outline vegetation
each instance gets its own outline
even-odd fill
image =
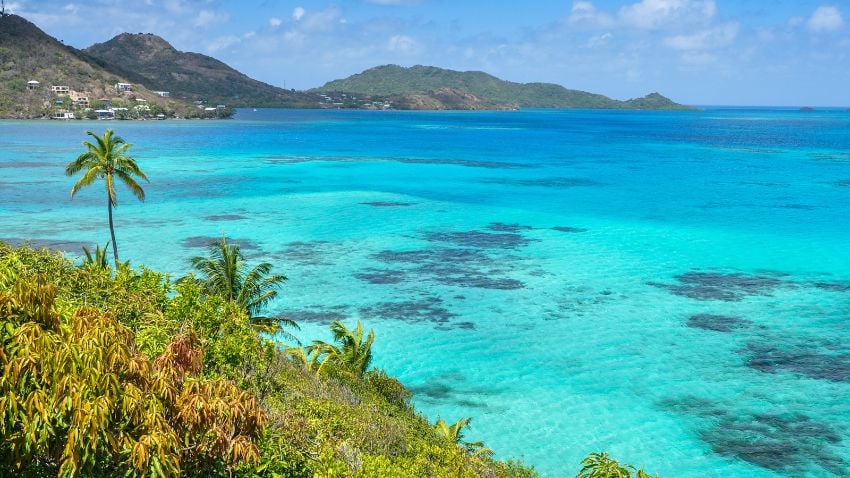
[[[341,92],[392,101],[401,108],[421,109],[415,105],[428,102],[422,98],[458,109],[506,108],[515,107],[548,108],[658,109],[689,109],[655,93],[642,98],[625,101],[619,101],[597,94],[568,89],[558,85],[546,83],[530,83],[524,84],[505,81],[483,72],[461,72],[434,67],[418,65],[410,68],[393,65],[386,65],[373,68],[344,79],[332,81],[315,90],[319,92]]]
[[[582,461],[582,468],[576,478],[654,478],[640,468],[627,464],[621,464],[606,453],[598,453],[596,452],[591,454]]]
[[[280,274],[271,274],[272,264],[265,262],[249,269],[238,244],[229,245],[225,237],[208,245],[208,256],[197,256],[190,261],[201,277],[199,282],[207,295],[215,295],[225,298],[244,310],[252,322],[268,333],[279,333],[294,341],[294,336],[281,329],[281,325],[298,329],[297,324],[292,320],[282,317],[267,317],[261,316],[266,306],[278,296],[277,290],[287,278]]]
[[[106,131],[102,137],[91,131],[86,132],[95,140],[95,144],[87,141],[82,143],[88,150],[66,166],[65,172],[67,176],[72,176],[84,170],[83,175],[71,189],[71,199],[81,188],[89,186],[98,180],[104,180],[107,194],[108,216],[114,259],[117,268],[119,259],[117,243],[115,238],[112,209],[118,205],[115,183],[119,181],[126,185],[140,201],[144,201],[145,195],[143,188],[136,182],[135,177],[148,181],[146,175],[142,172],[133,158],[129,157],[127,153],[132,144],[127,143],[110,129]]]
[[[173,97],[193,101],[202,100],[211,105],[223,104],[234,107],[315,107],[318,98],[314,95],[280,88],[252,79],[218,60],[202,54],[178,51],[161,37],[151,34],[137,34],[123,33],[108,41],[96,44],[84,50],[85,54],[104,67],[154,90],[169,91]]]
[[[121,82],[133,83],[125,76],[97,62],[83,52],[63,44],[20,16],[9,14],[0,17],[0,111],[0,117],[28,118],[49,117],[59,111],[74,111],[77,118],[92,116],[97,108],[93,103],[103,98],[112,101],[127,100],[130,96],[116,92],[115,84]],[[157,113],[167,116],[201,114],[194,104],[175,98],[162,98],[145,87],[144,83],[134,83],[133,103],[126,114],[127,118],[156,117]],[[58,96],[50,90],[53,85],[67,87],[88,96],[90,105],[74,104],[67,95]],[[31,91],[27,87],[27,82],[32,80],[40,82],[39,87]],[[142,99],[144,103],[136,102],[135,98]]]
[[[441,418],[438,418],[435,425],[435,429],[439,435],[448,441],[462,447],[474,456],[486,455],[490,456],[494,454],[494,451],[484,446],[483,442],[467,442],[463,440],[463,430],[469,426],[471,422],[472,418],[462,418],[456,421],[454,424],[450,425]]]
[[[0,366],[7,371],[0,380],[0,413],[3,417],[0,445],[0,476],[91,476],[384,477],[533,477],[534,471],[515,462],[500,462],[484,455],[474,456],[444,439],[409,404],[410,392],[382,371],[370,370],[358,377],[341,362],[324,359],[322,374],[308,370],[277,343],[256,331],[244,309],[231,300],[205,293],[198,281],[170,282],[166,275],[121,264],[116,268],[77,267],[57,253],[0,245]]]

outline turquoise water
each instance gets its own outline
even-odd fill
[[[850,476],[850,228],[850,112],[827,110],[811,113],[783,110],[709,109],[695,113],[554,111],[430,113],[331,111],[240,111],[236,120],[217,122],[0,122],[0,238],[70,249],[108,240],[103,192],[97,187],[68,200],[71,181],[62,174],[63,165],[80,152],[85,130],[112,127],[134,144],[135,156],[151,179],[146,204],[139,204],[124,190],[115,216],[121,257],[182,275],[201,244],[225,234],[240,241],[251,257],[269,260],[290,278],[275,309],[301,322],[301,339],[325,338],[329,321],[362,319],[377,331],[376,361],[415,392],[415,403],[430,419],[474,417],[469,439],[484,440],[501,458],[517,457],[535,465],[546,476],[573,476],[583,455],[601,449],[670,477]]]

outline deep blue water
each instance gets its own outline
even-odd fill
[[[69,248],[108,240],[103,191],[96,187],[68,200],[71,180],[63,176],[63,166],[80,152],[85,130],[112,127],[133,144],[135,156],[150,178],[147,203],[139,204],[124,190],[116,217],[121,258],[183,275],[201,243],[224,234],[240,240],[251,258],[269,260],[290,278],[275,309],[302,323],[301,339],[324,338],[329,321],[362,319],[377,331],[376,361],[415,392],[415,403],[432,419],[474,416],[469,438],[483,440],[502,457],[521,457],[548,476],[573,476],[583,455],[601,449],[667,477],[850,476],[850,226],[850,113],[833,109],[814,112],[710,108],[696,112],[539,111],[464,113],[244,110],[232,121],[96,122],[0,121],[0,238]]]

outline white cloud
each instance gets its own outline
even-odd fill
[[[281,19],[276,17],[272,17],[269,19],[269,23],[271,27],[275,28],[279,27],[282,23]]]
[[[333,6],[317,12],[306,12],[299,23],[301,24],[303,29],[313,31],[330,31],[337,23],[344,23],[344,19],[342,17],[342,10]]]
[[[574,1],[568,21],[572,25],[582,25],[596,27],[605,27],[613,25],[614,21],[610,15],[598,11],[591,1],[577,0]]]
[[[613,37],[613,33],[607,32],[600,35],[594,36],[589,39],[587,43],[587,48],[594,48],[602,46],[610,42]]]
[[[716,14],[717,8],[714,0],[643,0],[623,7],[619,10],[619,17],[622,22],[633,27],[652,30],[671,25],[680,26],[689,24],[709,22]]]
[[[844,22],[840,11],[836,7],[823,5],[817,8],[810,17],[807,23],[808,29],[814,32],[833,31],[841,28]]]
[[[225,22],[229,17],[226,13],[219,13],[209,10],[201,10],[193,21],[193,25],[196,27],[206,27]]]
[[[728,24],[686,35],[678,35],[665,38],[664,43],[670,47],[679,50],[692,51],[709,50],[721,48],[731,45],[735,40],[738,34],[739,26],[736,22]]]
[[[419,49],[419,43],[413,38],[406,35],[395,35],[390,37],[388,43],[388,50],[405,54],[416,53]]]
[[[306,13],[306,10],[302,7],[299,6],[294,8],[292,13],[292,17],[295,21],[299,21],[303,18]]]
[[[226,36],[218,37],[208,44],[207,47],[208,52],[213,53],[227,48],[241,42],[240,38],[234,35],[228,35]]]

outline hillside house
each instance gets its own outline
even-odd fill
[[[55,85],[51,87],[53,93],[57,95],[68,95],[70,92],[70,87],[68,86],[59,86]]]
[[[33,80],[27,82],[27,89],[30,90],[35,90],[39,89],[40,85],[40,82]]]
[[[154,91],[154,93],[161,97],[166,98],[170,97],[170,92],[168,91]]]
[[[52,119],[65,120],[70,120],[75,119],[75,117],[74,113],[66,111],[57,111],[52,117]]]
[[[72,90],[68,93],[74,105],[78,106],[89,107],[90,103],[88,95],[86,92],[79,92]]]
[[[118,94],[123,94],[125,93],[134,91],[133,84],[127,83],[116,83],[115,85],[115,89]]]

